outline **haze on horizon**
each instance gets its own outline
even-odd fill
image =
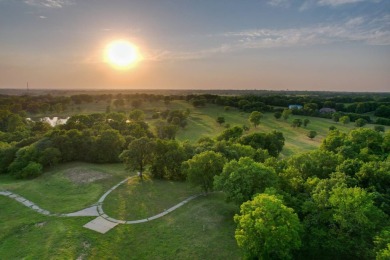
[[[244,89],[346,91],[390,91],[390,0],[250,0],[243,1],[229,0],[137,0],[131,1],[109,0],[0,0],[0,88],[25,88],[27,80],[32,88],[77,88],[88,89],[111,88],[140,89],[144,88],[161,89]],[[110,42],[125,39],[137,46],[144,59],[135,66],[126,70],[115,70],[104,61],[104,50]]]

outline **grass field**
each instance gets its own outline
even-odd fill
[[[36,203],[43,208],[54,213],[69,213],[86,207],[94,203],[111,187],[129,175],[124,169],[122,164],[104,165],[96,165],[84,163],[70,163],[61,165],[47,172],[39,178],[32,180],[15,180],[7,176],[0,176],[0,190],[6,190],[14,192]],[[96,180],[93,178],[101,178]]]
[[[43,216],[8,198],[0,196],[0,259],[76,259],[129,259],[240,259],[240,254],[234,238],[235,225],[232,218],[238,206],[226,203],[224,195],[217,193],[195,199],[173,212],[159,219],[144,224],[128,225],[119,225],[103,235],[81,227],[94,218],[88,217],[67,218]],[[34,180],[24,181],[15,181],[2,177],[0,181],[0,189],[9,189],[22,195],[45,209],[55,212],[67,212],[80,209],[93,203],[111,186],[129,175],[124,170],[122,165],[99,165],[74,163],[57,167]],[[109,194],[103,208],[115,217],[140,217],[158,212],[163,208],[170,206],[193,194],[199,192],[183,183],[174,183],[167,181],[155,181],[147,180],[142,183],[135,179]],[[108,178],[87,182],[78,178],[79,184],[66,180],[68,171],[81,172],[80,168],[89,172],[88,179],[106,174]]]
[[[209,104],[204,108],[192,108],[188,103],[181,101],[177,101],[178,104],[182,104],[183,108],[190,107],[191,113],[188,119],[188,124],[186,128],[182,129],[178,132],[177,139],[182,141],[187,140],[191,142],[195,142],[201,137],[205,136],[214,137],[226,129],[223,124],[221,127],[216,121],[217,116],[221,116],[225,117],[226,124],[228,124],[232,127],[246,125],[250,127],[249,133],[258,132],[269,132],[275,130],[282,132],[286,140],[281,156],[284,157],[289,156],[298,152],[302,152],[312,150],[318,147],[329,131],[329,126],[334,126],[341,131],[347,132],[355,128],[353,123],[344,125],[333,121],[329,119],[301,116],[297,116],[291,115],[288,120],[279,119],[275,119],[272,113],[265,113],[261,121],[260,125],[255,128],[248,122],[249,113],[245,113],[233,108],[226,112],[223,107]],[[291,124],[292,120],[296,118],[304,119],[309,118],[310,122],[307,127],[292,128]],[[311,130],[317,131],[318,135],[312,140],[307,137],[307,133]],[[373,125],[367,125],[368,128],[373,128]]]
[[[131,179],[126,183],[122,185],[115,190],[107,197],[103,206],[104,211],[109,215],[115,218],[123,220],[134,220],[148,218],[160,213],[193,195],[200,193],[201,191],[190,186],[188,182],[177,182],[151,179],[146,174],[142,181],[138,178]]]

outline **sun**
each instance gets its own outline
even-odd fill
[[[112,42],[108,44],[105,50],[105,58],[106,62],[113,66],[114,68],[121,69],[128,69],[134,67],[142,58],[137,46],[125,40],[118,40]]]

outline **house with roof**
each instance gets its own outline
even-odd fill
[[[303,108],[303,106],[301,105],[295,104],[291,104],[293,105],[289,105],[288,108],[292,110],[292,109],[296,109],[299,110]]]
[[[318,111],[322,114],[327,114],[336,112],[336,110],[332,108],[322,108]]]

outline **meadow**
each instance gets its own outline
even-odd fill
[[[95,217],[50,217],[41,215],[13,200],[0,196],[0,255],[2,259],[170,259],[174,258],[185,259],[203,259],[207,258],[222,259],[239,259],[240,253],[235,243],[233,215],[237,210],[237,206],[226,203],[222,192],[198,198],[162,218],[147,223],[131,225],[119,225],[104,235],[82,227]],[[72,163],[59,166],[47,172],[35,180],[13,181],[3,176],[0,180],[0,190],[6,189],[26,197],[45,209],[55,213],[66,213],[78,210],[97,202],[100,196],[110,187],[130,175],[121,164],[107,165],[98,165],[82,163]],[[174,183],[167,181],[159,181],[155,185],[151,179],[142,183],[137,180],[121,187],[110,195],[104,205],[106,211],[114,217],[133,218],[143,217],[180,202],[182,198],[200,192],[184,183]],[[72,171],[80,172],[80,168],[88,172],[89,181],[76,180],[69,177]],[[103,174],[105,178],[98,180]]]

